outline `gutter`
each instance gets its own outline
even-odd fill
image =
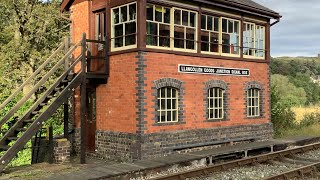
[[[277,19],[277,20],[270,25],[270,27],[280,22],[280,18]]]

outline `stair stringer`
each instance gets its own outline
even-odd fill
[[[39,115],[35,120],[27,129],[23,134],[5,153],[0,159],[0,171],[3,171],[10,161],[16,156],[19,151],[23,149],[25,145],[34,135],[41,127],[43,123],[51,117],[55,112],[72,94],[74,89],[81,85],[81,84],[83,80],[83,73],[80,73],[76,75],[76,76],[63,90],[56,99],[53,100],[53,101],[46,110]]]

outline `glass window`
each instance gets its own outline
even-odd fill
[[[253,23],[249,23],[245,22],[244,24],[243,39],[243,54],[247,56],[262,57],[264,57],[265,52],[264,48],[265,48],[264,44],[265,38],[265,27],[263,26],[256,25]]]
[[[201,50],[204,51],[209,52],[213,52],[218,53],[219,51],[220,42],[219,41],[219,18],[217,17],[206,15],[202,15],[201,20],[202,18],[202,22],[201,27],[202,25],[201,32]]]
[[[224,114],[223,105],[224,104],[223,100],[223,96],[224,92],[223,89],[219,88],[212,88],[208,90],[208,118],[209,120],[218,119],[222,119],[224,118]]]
[[[250,117],[256,117],[260,116],[260,97],[260,90],[255,88],[252,88],[247,91],[247,116]]]
[[[170,87],[164,87],[159,89],[158,88],[157,97],[157,104],[158,108],[157,112],[157,120],[159,123],[176,122],[178,121],[178,90],[174,88]]]
[[[196,48],[196,21],[197,17],[195,12],[188,11],[184,10],[176,9],[174,11],[174,46],[175,48],[186,49],[195,50]]]
[[[240,38],[239,34],[240,30],[240,22],[237,20],[222,18],[222,53],[232,54],[235,55],[239,55],[240,53]]]
[[[123,47],[133,45],[137,44],[136,43],[136,3],[133,3],[118,7],[112,9],[112,47],[115,48]]]
[[[170,24],[171,20],[170,19],[171,15],[170,14],[171,9],[166,7],[159,6],[148,4],[147,7],[147,37],[146,44],[152,46],[166,47],[170,47]]]

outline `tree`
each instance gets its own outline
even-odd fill
[[[294,84],[290,83],[288,77],[282,75],[276,74],[271,76],[271,84],[272,88],[276,89],[280,96],[280,101],[287,106],[291,107],[294,106],[304,105],[305,104],[307,100],[306,93],[303,88],[297,88]]]

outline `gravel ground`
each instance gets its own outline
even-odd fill
[[[131,178],[130,180],[145,180],[158,177],[161,176],[177,173],[194,169],[198,168],[202,168],[207,166],[206,164],[206,160],[204,159],[200,161],[194,161],[188,166],[181,166],[175,165],[164,171],[159,172],[155,173],[148,174],[147,176],[135,178]]]
[[[299,167],[298,165],[288,164],[279,165],[259,164],[260,165],[252,166],[246,166],[239,168],[230,169],[224,172],[220,173],[215,173],[210,175],[206,177],[201,177],[191,179],[193,180],[211,180],[215,179],[224,180],[259,180],[266,177],[290,170],[290,169]]]
[[[313,159],[319,159],[320,161],[320,150],[314,150],[316,151],[311,151],[306,153],[297,155],[299,157]]]

